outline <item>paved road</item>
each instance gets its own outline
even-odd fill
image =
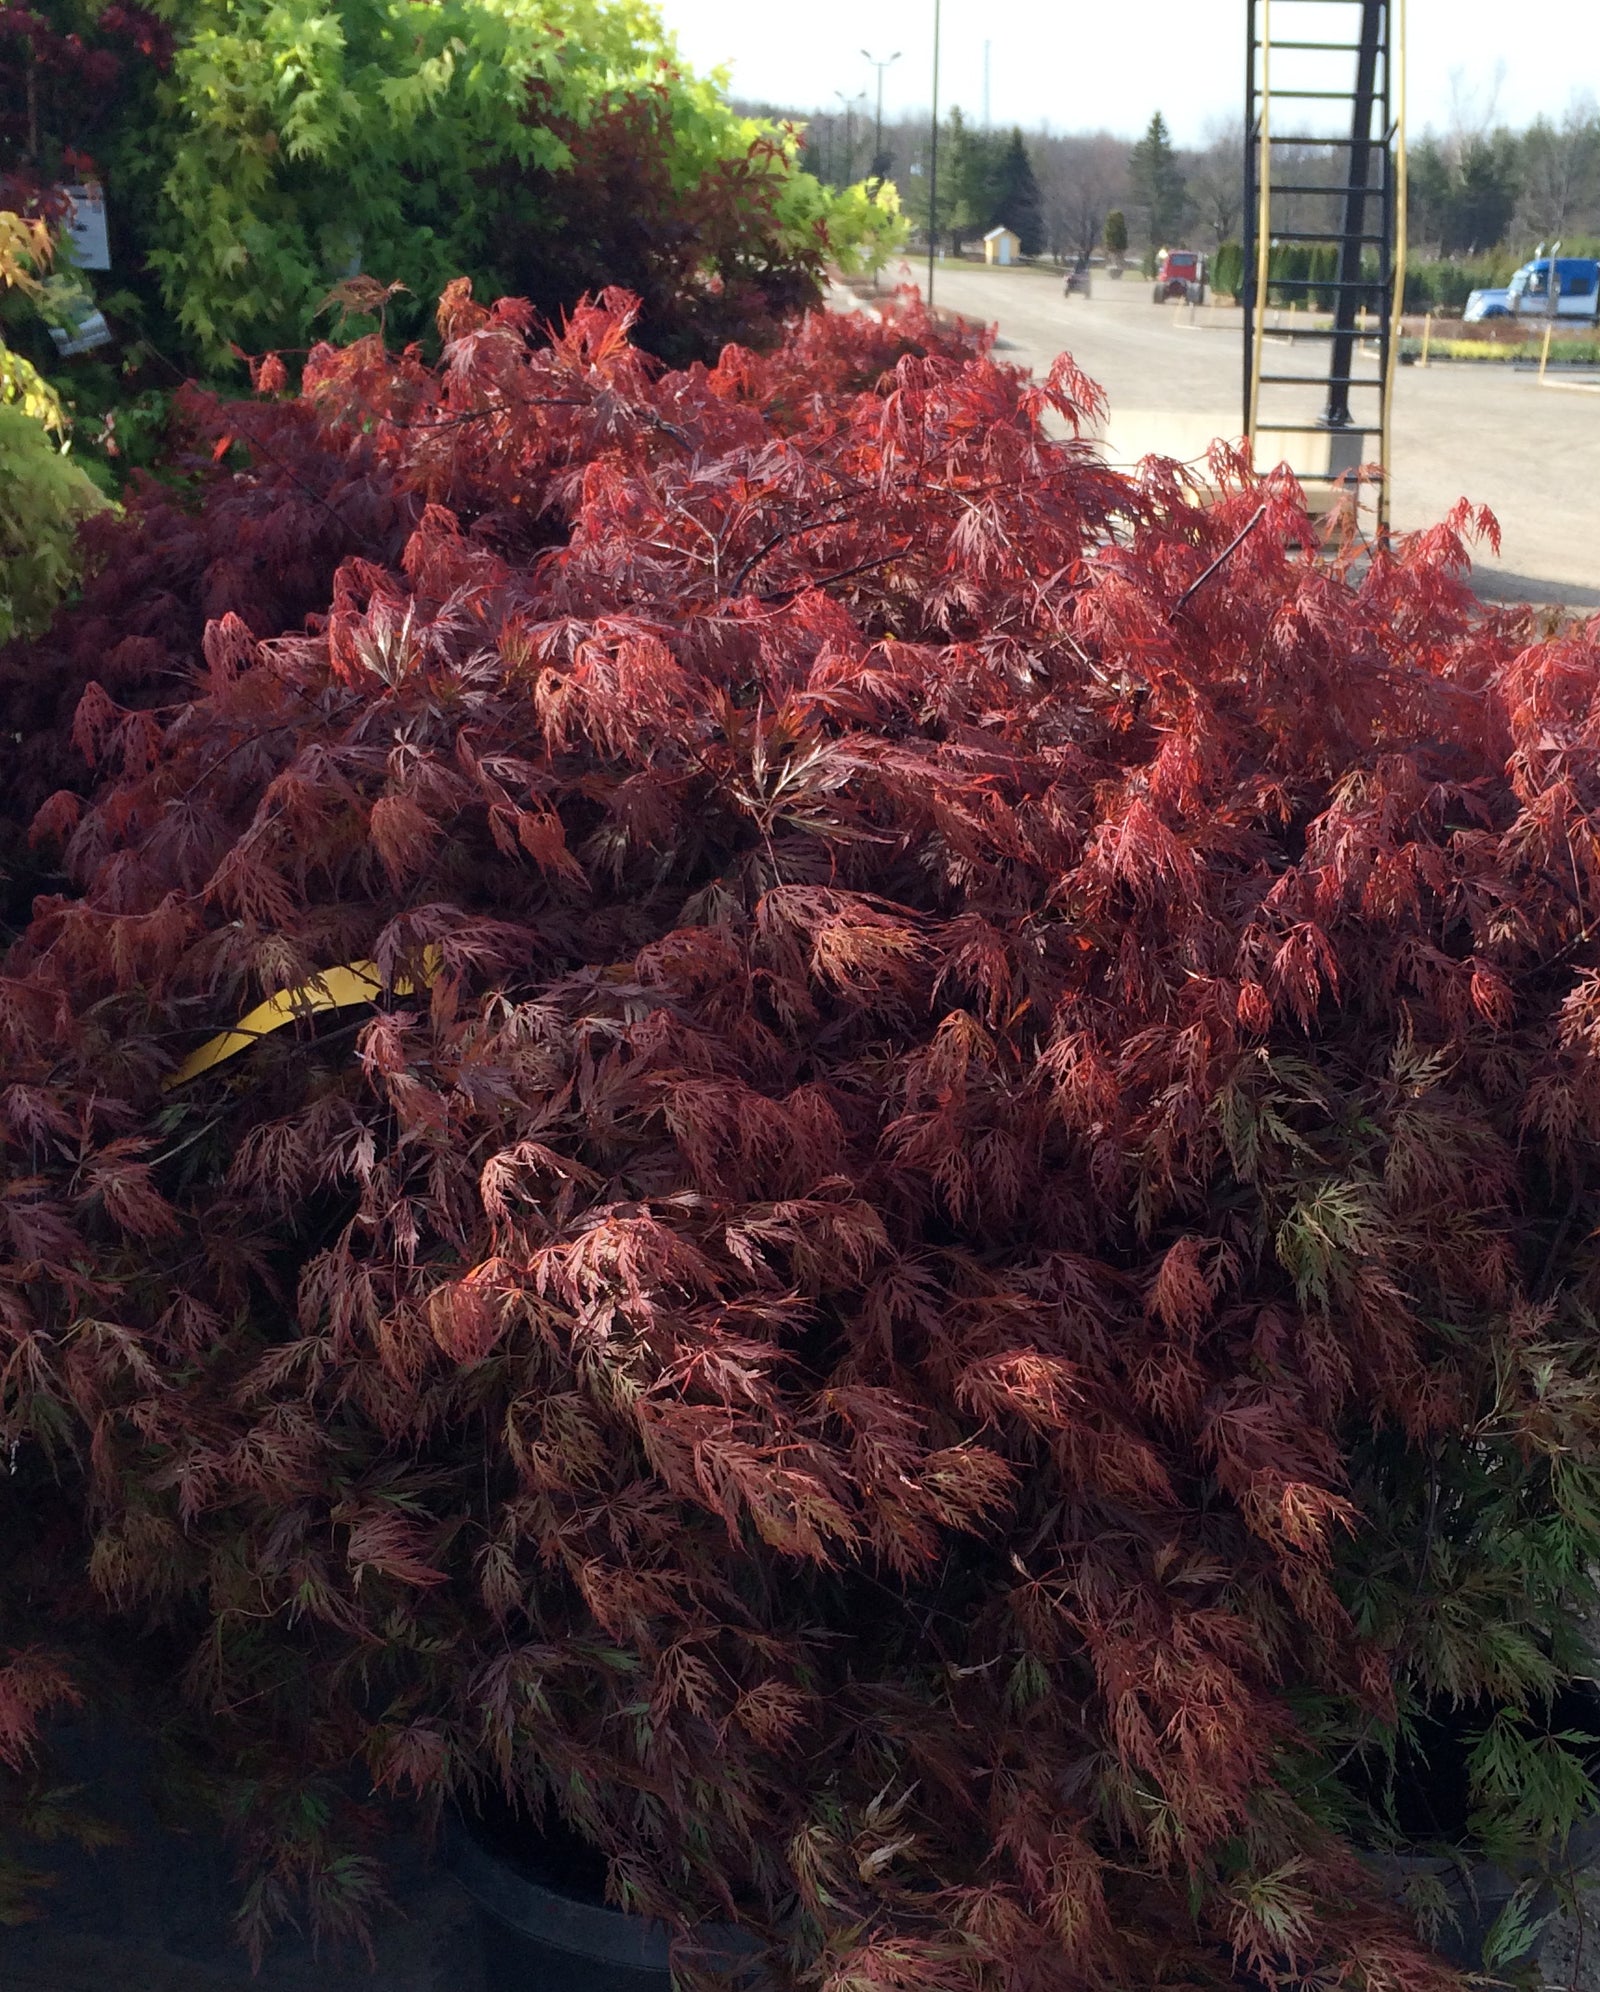
[[[1533,376],[1496,367],[1443,366],[1399,371],[1393,445],[1395,526],[1403,530],[1435,523],[1462,495],[1489,506],[1498,516],[1505,540],[1498,560],[1486,550],[1475,574],[1480,592],[1493,599],[1545,601],[1600,608],[1600,392],[1538,386]],[[1155,308],[1148,285],[1132,275],[1119,285],[1097,276],[1094,298],[1063,300],[1059,277],[1045,271],[945,264],[935,279],[938,304],[999,325],[1000,356],[1042,370],[1064,346],[1107,391],[1112,408],[1104,437],[1109,457],[1122,463],[1154,449],[1183,459],[1199,458],[1214,435],[1237,436],[1241,428],[1241,334],[1237,313],[1206,313],[1213,323],[1188,325],[1182,307]],[[1295,350],[1284,343],[1274,353],[1290,371]],[[908,273],[925,282],[925,264]]]

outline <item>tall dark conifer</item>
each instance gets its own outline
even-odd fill
[[[1013,229],[1020,239],[1023,255],[1031,257],[1041,254],[1045,246],[1042,197],[1021,129],[1015,127],[997,162],[995,204],[992,225],[1003,224]]]
[[[1183,228],[1186,203],[1186,184],[1163,114],[1156,111],[1145,134],[1132,149],[1129,160],[1129,178],[1135,199],[1144,213],[1149,247],[1172,246]]]

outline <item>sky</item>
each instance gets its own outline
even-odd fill
[[[991,122],[1065,131],[1103,128],[1133,136],[1161,109],[1180,144],[1198,144],[1217,123],[1242,115],[1244,0],[986,0],[942,0],[941,101],[981,116],[985,41],[989,46]],[[885,73],[885,116],[926,109],[930,101],[933,0],[664,0],[656,0],[689,65],[700,72],[726,69],[733,94],[804,109],[838,108],[836,93],[876,92],[875,74],[863,54],[901,57]],[[1577,99],[1600,97],[1600,0],[1408,0],[1409,104],[1411,128],[1445,130],[1464,117],[1526,124],[1543,111],[1557,118]],[[1355,4],[1311,7],[1306,0],[1274,0],[1274,35],[1303,31],[1308,15],[1342,38],[1356,18]]]

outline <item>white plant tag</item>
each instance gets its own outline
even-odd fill
[[[65,226],[66,232],[74,246],[74,259],[77,267],[85,270],[106,271],[111,269],[106,202],[103,190],[97,185],[77,184],[63,188],[71,204]]]

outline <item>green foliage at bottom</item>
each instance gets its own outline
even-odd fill
[[[1474,256],[1408,263],[1405,292],[1405,307],[1408,312],[1436,311],[1444,316],[1458,316],[1464,310],[1470,295],[1475,289],[1504,287],[1525,258],[1512,249],[1498,249]]]
[[[1541,342],[1537,337],[1525,341],[1434,337],[1429,342],[1430,359],[1498,364],[1535,362],[1539,359]],[[1552,340],[1550,365],[1600,366],[1600,338]],[[1400,349],[1401,359],[1421,358],[1423,344],[1421,337],[1403,339]]]
[[[76,537],[80,522],[107,507],[110,502],[77,464],[62,452],[39,421],[18,406],[0,403],[0,640],[41,631],[77,576]]]
[[[1232,240],[1221,243],[1211,261],[1210,273],[1213,292],[1216,297],[1237,299],[1242,292],[1244,281],[1244,252],[1241,244]]]

